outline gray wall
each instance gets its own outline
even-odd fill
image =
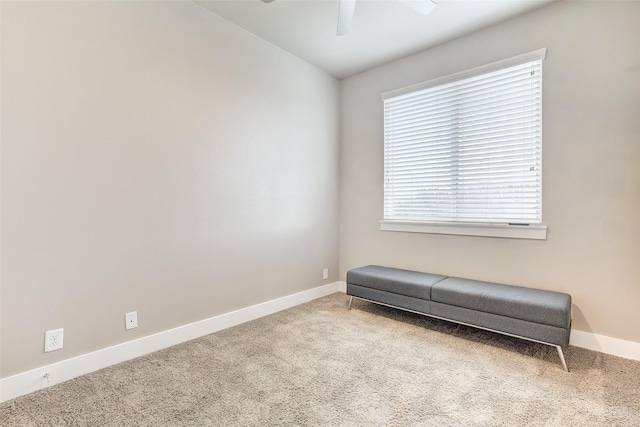
[[[569,292],[575,298],[574,328],[640,343],[640,166],[640,2],[561,2],[535,12],[349,78],[342,82],[341,221],[340,265],[342,278],[349,268],[369,264],[379,264],[444,274]],[[391,232],[380,231],[378,222],[383,215],[383,127],[381,93],[531,51],[547,47],[547,58],[543,64],[543,221],[550,229],[547,241],[537,241]]]
[[[339,83],[333,77],[232,25],[192,2],[2,2],[2,37],[2,198],[1,373],[2,377],[338,280]],[[44,330],[65,327],[65,345],[62,351],[43,354]],[[124,332],[124,313],[137,309],[140,328]],[[331,278],[322,281],[322,267],[330,267]]]

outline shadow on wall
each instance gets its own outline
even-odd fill
[[[582,326],[580,329],[584,332],[594,333],[584,314],[581,310],[579,306],[577,306],[574,301],[572,308],[572,328],[576,323]]]

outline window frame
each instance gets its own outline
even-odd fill
[[[387,231],[442,234],[507,238],[546,240],[547,236],[547,226],[542,223],[524,225],[501,223],[484,223],[453,221],[442,222],[438,221],[405,221],[382,219],[380,223],[380,230]],[[543,61],[546,56],[546,47],[534,51],[502,60],[414,85],[383,93],[381,98],[384,100],[408,94],[437,86],[489,73],[495,71],[535,61]],[[542,200],[540,200],[540,209],[542,209]]]

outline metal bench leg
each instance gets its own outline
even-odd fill
[[[348,311],[351,307],[351,305],[353,300],[353,296],[351,296],[349,300],[348,307]]]
[[[561,362],[563,369],[567,372],[569,372],[565,359],[563,353],[562,347],[560,346],[556,346]]]

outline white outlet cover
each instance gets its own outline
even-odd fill
[[[126,313],[125,316],[125,330],[129,330],[138,327],[137,315],[137,311],[133,311],[135,312]]]
[[[64,328],[54,330],[46,331],[45,334],[45,352],[49,352],[61,349],[63,348],[63,334]]]
[[[329,275],[329,270],[328,268],[324,268],[323,271],[323,279],[328,279]]]

